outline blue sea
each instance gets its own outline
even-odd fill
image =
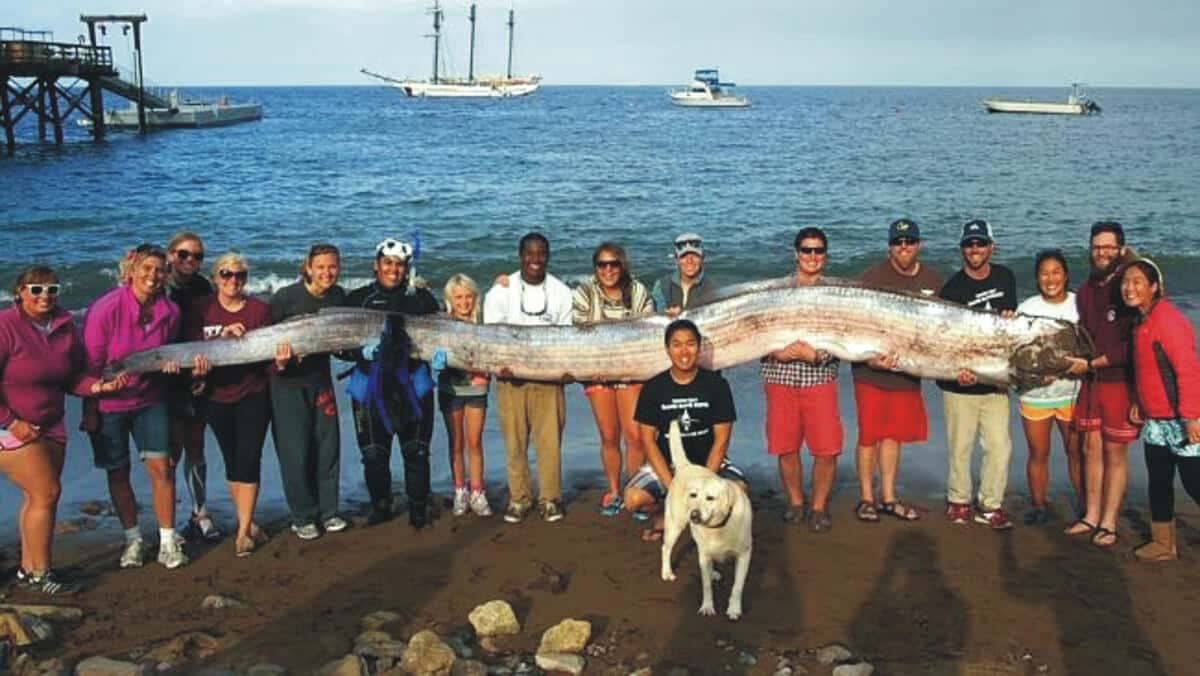
[[[185,227],[201,233],[211,254],[237,248],[251,261],[252,287],[260,293],[292,280],[306,246],[321,239],[339,244],[345,255],[343,282],[348,288],[368,280],[374,243],[387,236],[421,237],[419,272],[437,288],[456,271],[484,280],[516,267],[516,239],[529,230],[542,230],[552,241],[551,271],[571,282],[586,278],[592,249],[604,239],[624,244],[639,276],[650,279],[670,269],[670,240],[681,231],[696,231],[705,237],[709,272],[724,283],[785,274],[792,268],[790,242],[799,226],[820,225],[830,233],[832,273],[851,276],[884,255],[887,222],[904,215],[919,222],[925,241],[924,258],[946,273],[956,267],[958,227],[972,217],[990,220],[998,238],[997,260],[1015,268],[1022,293],[1033,293],[1032,254],[1049,246],[1067,250],[1077,281],[1084,274],[1088,226],[1101,218],[1123,222],[1132,245],[1162,262],[1169,291],[1194,313],[1200,280],[1200,90],[1093,89],[1104,114],[1086,117],[986,115],[978,101],[987,96],[1059,100],[1066,90],[998,88],[743,87],[755,105],[745,110],[684,110],[668,105],[665,87],[547,86],[530,98],[493,101],[413,101],[386,87],[187,88],[193,97],[259,101],[266,107],[263,121],[218,129],[165,131],[144,136],[116,131],[98,145],[72,124],[64,147],[36,142],[36,124],[28,117],[20,124],[17,155],[0,159],[0,272],[37,260],[55,265],[68,285],[61,302],[77,309],[112,284],[115,262],[123,250],[144,241],[161,243]],[[594,429],[582,395],[572,387],[566,446],[568,475],[579,485],[598,483],[599,463]],[[732,451],[746,465],[770,469],[761,444],[761,399],[753,366],[730,371],[744,415]],[[72,441],[64,503],[106,496],[83,439]],[[931,443],[914,449],[909,474],[941,483],[944,454],[939,420],[931,420]],[[345,418],[343,486],[348,497],[362,498],[361,475],[349,420]],[[494,417],[487,426],[488,472],[495,492],[503,487],[503,449]],[[217,511],[227,507],[218,454],[209,440]],[[444,435],[435,435],[435,476],[445,490]],[[269,447],[265,500],[278,502],[278,479]],[[1023,488],[1020,460],[1014,460],[1013,493]],[[844,456],[842,480],[852,480],[852,451]],[[13,494],[6,482],[0,499],[8,510]],[[853,426],[852,406],[844,402],[844,419]]]

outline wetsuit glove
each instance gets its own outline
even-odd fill
[[[434,350],[434,351],[430,360],[430,365],[433,369],[438,371],[443,370],[447,367],[447,355],[444,349],[438,348]]]
[[[362,354],[364,359],[370,361],[375,361],[377,358],[377,352],[380,345],[380,339],[376,338],[367,341],[362,348]]]

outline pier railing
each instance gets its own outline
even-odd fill
[[[71,43],[62,43],[22,40],[0,40],[0,72],[5,72],[17,76],[39,76],[51,71],[75,74],[86,71],[109,75],[115,74],[111,47],[104,46],[94,46]]]

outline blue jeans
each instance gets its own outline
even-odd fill
[[[139,450],[139,459],[169,457],[169,439],[167,406],[164,401],[136,411],[105,413],[100,413],[100,430],[90,434],[95,466],[108,472],[130,465],[131,459],[130,436]]]

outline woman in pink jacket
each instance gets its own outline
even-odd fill
[[[123,380],[102,381],[84,375],[85,357],[82,341],[68,312],[57,305],[60,283],[52,268],[31,265],[20,272],[11,291],[16,299],[13,306],[0,312],[0,470],[22,491],[24,499],[18,518],[21,546],[21,565],[17,573],[18,582],[25,588],[48,594],[71,593],[77,586],[56,579],[50,567],[52,540],[67,438],[64,423],[66,392],[82,396],[117,391]]]
[[[91,434],[95,466],[106,471],[111,498],[125,531],[125,547],[119,562],[122,568],[141,567],[147,550],[138,525],[136,501],[130,481],[130,436],[150,477],[154,511],[159,527],[159,563],[172,570],[188,563],[174,531],[175,503],[174,471],[170,456],[165,377],[159,374],[129,375],[122,391],[99,397],[99,426]],[[134,352],[161,346],[174,340],[180,328],[180,310],[165,296],[166,254],[160,247],[144,244],[129,252],[119,265],[120,285],[92,302],[87,311],[83,330],[89,374],[97,375],[113,363]],[[167,364],[163,371],[178,373],[178,364]]]
[[[1133,422],[1144,425],[1141,432],[1148,472],[1152,540],[1135,550],[1135,556],[1142,561],[1163,561],[1176,559],[1173,485],[1177,468],[1185,490],[1200,504],[1200,361],[1197,357],[1194,331],[1190,321],[1165,296],[1165,285],[1160,269],[1149,258],[1131,262],[1122,274],[1121,290],[1124,303],[1140,312],[1132,332],[1132,358],[1137,396],[1129,416]]]

